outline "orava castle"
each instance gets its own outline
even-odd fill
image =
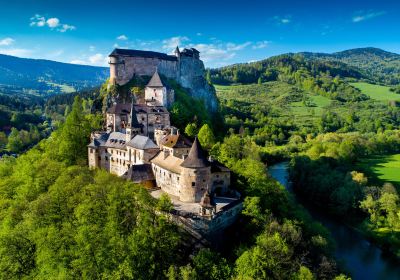
[[[174,101],[174,92],[162,78],[163,76],[174,79],[193,93],[200,89],[200,96],[209,89],[205,88],[204,67],[197,50],[192,48],[180,51],[177,47],[174,55],[147,51],[116,49],[110,54],[110,83],[124,85],[135,75],[151,77],[144,91],[144,99],[136,103],[133,98],[131,103],[114,103],[106,110],[106,130],[92,133],[91,142],[88,146],[88,160],[90,168],[101,168],[132,181],[146,186],[154,197],[158,198],[163,193],[168,194],[174,205],[173,218],[183,226],[204,234],[215,232],[231,224],[241,209],[242,205],[239,194],[230,188],[231,173],[229,169],[207,155],[196,138],[192,142],[170,123],[170,115],[167,109]],[[209,106],[212,111],[212,101]]]

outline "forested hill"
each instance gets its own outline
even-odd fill
[[[62,63],[48,60],[20,58],[7,55],[0,55],[0,87],[8,91],[21,92],[19,91],[28,92],[38,95],[50,95],[62,92],[72,91],[100,85],[106,80],[109,74],[108,68]]]
[[[301,53],[307,58],[324,60],[329,61],[336,61],[346,63],[347,65],[355,67],[361,70],[365,76],[374,81],[392,85],[398,84],[400,81],[400,55],[395,53],[388,52],[377,48],[358,48],[330,54],[316,53]]]
[[[225,67],[210,70],[211,78],[214,83],[221,84],[241,83],[246,84],[252,83],[278,80],[280,75],[282,76],[295,73],[300,70],[315,78],[324,74],[328,74],[334,77],[364,79],[390,85],[394,85],[400,83],[400,55],[373,48],[359,48],[331,54],[303,52],[304,53],[292,53],[271,57],[267,59],[251,63],[237,64]]]

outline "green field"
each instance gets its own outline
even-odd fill
[[[391,92],[389,87],[377,85],[361,82],[358,83],[351,83],[351,85],[357,88],[370,97],[370,98],[381,101],[398,100],[400,100],[400,94],[397,94],[393,92]]]
[[[246,107],[249,107],[243,111],[250,111],[253,106],[260,106],[264,105],[273,108],[275,115],[293,120],[299,125],[310,126],[316,119],[320,117],[325,110],[325,108],[331,104],[331,100],[326,97],[318,95],[313,95],[302,90],[292,85],[290,85],[284,82],[275,82],[269,82],[261,84],[237,85],[225,86],[219,85],[215,85],[218,98],[222,101],[231,101],[240,102],[242,110]],[[306,96],[308,99],[308,105],[306,106],[302,99]]]
[[[360,166],[365,170],[367,170],[371,173],[367,175],[372,175],[382,181],[395,183],[396,185],[400,185],[400,154],[393,155],[387,155],[370,157],[370,158],[362,160]]]

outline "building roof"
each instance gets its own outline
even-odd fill
[[[154,176],[151,165],[149,164],[140,164],[138,165],[132,165],[124,175],[125,178],[132,181],[136,183],[153,180],[155,179]]]
[[[207,159],[205,152],[202,148],[197,138],[196,136],[187,158],[182,162],[181,166],[187,168],[199,168],[206,167],[210,166],[210,162]]]
[[[145,104],[134,104],[134,108],[136,113],[161,113],[159,114],[165,113],[169,113],[167,109],[163,106],[149,106]],[[131,114],[131,111],[132,103],[117,103],[107,109],[107,113],[112,114]]]
[[[115,104],[107,109],[107,113],[114,114],[130,114],[131,108],[131,103],[119,103]]]
[[[171,148],[189,148],[192,146],[192,142],[181,134],[177,133],[178,134],[169,134],[162,138],[160,142],[161,145],[164,146]]]
[[[88,146],[89,147],[96,148],[100,146],[104,146],[105,145],[107,140],[109,136],[109,134],[107,133],[103,133],[98,137],[94,138]]]
[[[143,150],[150,149],[157,149],[158,147],[149,137],[140,135],[137,135],[127,143],[127,145],[137,149]]]
[[[215,160],[213,160],[210,162],[211,166],[211,173],[220,172],[230,172],[230,169],[226,167],[217,161]]]
[[[159,75],[157,70],[156,70],[152,77],[147,85],[147,87],[164,87],[164,86]]]
[[[180,165],[182,164],[183,160],[182,158],[176,157],[172,155],[169,155],[165,157],[165,152],[161,151],[152,159],[151,160],[152,163],[164,169],[174,173],[179,174],[181,173],[181,169]]]
[[[168,110],[163,106],[149,106],[145,104],[135,104],[134,106],[136,113],[146,113],[150,114],[153,113],[166,114],[164,113],[169,114]]]
[[[105,144],[105,146],[112,148],[123,149],[125,149],[126,143],[126,136],[124,133],[118,132],[111,132],[109,136],[107,141]]]
[[[154,58],[158,58],[163,60],[176,61],[178,57],[171,55],[169,55],[164,53],[149,51],[138,50],[128,49],[119,49],[117,48],[113,50],[113,52],[108,56],[122,56],[139,57]]]

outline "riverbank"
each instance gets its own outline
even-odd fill
[[[335,255],[339,262],[349,273],[353,279],[398,279],[400,274],[400,269],[396,260],[390,257],[380,248],[367,239],[355,228],[353,228],[324,214],[319,209],[301,201],[294,192],[289,181],[288,166],[288,162],[282,162],[277,164],[273,165],[268,168],[269,174],[280,183],[290,192],[295,196],[297,201],[309,212],[312,217],[326,227],[330,232],[336,244]]]

